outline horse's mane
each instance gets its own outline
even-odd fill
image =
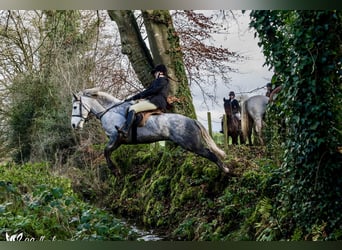
[[[91,89],[86,89],[82,91],[83,95],[95,98],[104,105],[106,106],[108,105],[112,105],[113,103],[117,103],[121,101],[108,93],[102,91],[101,92],[99,88],[89,88]]]

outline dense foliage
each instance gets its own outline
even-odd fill
[[[10,165],[0,166],[0,173],[1,177],[0,184],[0,240],[4,240],[9,237],[18,240],[112,240],[122,240],[137,239],[137,235],[129,227],[109,213],[93,206],[79,199],[77,194],[73,192],[70,179],[54,176],[51,172],[51,167],[46,164],[27,164],[22,166],[14,165]]]
[[[285,227],[283,231],[284,236],[296,235],[297,240],[319,228],[325,233],[325,239],[332,239],[336,237],[341,237],[342,231],[342,177],[342,156],[340,150],[342,138],[342,87],[341,83],[342,61],[342,52],[341,48],[342,38],[342,11],[252,11],[251,16],[251,26],[256,29],[266,60],[266,64],[273,68],[275,73],[273,81],[275,85],[282,85],[282,90],[271,108],[278,111],[270,118],[282,122],[286,127],[286,136],[282,138],[284,150],[282,167],[279,171],[281,191],[277,197],[279,223]],[[313,239],[308,235],[305,239]]]
[[[11,98],[11,105],[8,110],[9,124],[9,132],[7,136],[12,154],[13,160],[18,163],[28,162],[29,160],[36,161],[48,160],[53,162],[57,159],[66,160],[67,153],[70,153],[70,148],[74,143],[72,135],[69,126],[69,118],[66,109],[66,105],[59,100],[60,96],[56,88],[51,84],[51,80],[35,74],[19,76],[10,88]],[[53,95],[50,94],[53,92],[57,92]]]

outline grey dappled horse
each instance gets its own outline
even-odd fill
[[[105,148],[104,153],[108,166],[114,174],[119,174],[110,157],[112,152],[122,144],[129,144],[148,143],[165,140],[171,140],[185,149],[206,158],[215,163],[221,168],[224,173],[229,173],[229,170],[223,162],[226,153],[220,149],[215,143],[206,130],[198,121],[179,114],[169,113],[163,113],[159,115],[153,115],[149,117],[145,125],[137,128],[135,141],[130,137],[124,138],[118,133],[116,126],[121,128],[125,121],[125,117],[128,107],[135,102],[129,102],[121,101],[106,93],[95,88],[85,90],[77,94],[73,94],[73,106],[72,111],[71,124],[74,129],[79,129],[83,128],[84,122],[87,120],[90,113],[94,114],[101,122],[103,128],[109,138],[109,141]]]
[[[265,145],[262,137],[262,133],[263,121],[269,99],[268,97],[261,95],[256,95],[249,98],[242,102],[241,111],[241,123],[242,131],[246,142],[248,138],[249,145],[252,145],[252,140],[251,138],[253,128],[257,134],[257,138],[262,145]]]

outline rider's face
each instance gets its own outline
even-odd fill
[[[156,79],[160,76],[161,72],[160,71],[156,71],[154,74],[154,76]]]

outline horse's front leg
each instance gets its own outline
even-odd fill
[[[116,134],[110,136],[110,139],[104,150],[104,155],[106,159],[108,168],[112,171],[112,173],[116,176],[120,175],[120,170],[116,168],[115,168],[114,164],[111,159],[111,156],[112,152],[120,146],[119,138],[120,137]]]

